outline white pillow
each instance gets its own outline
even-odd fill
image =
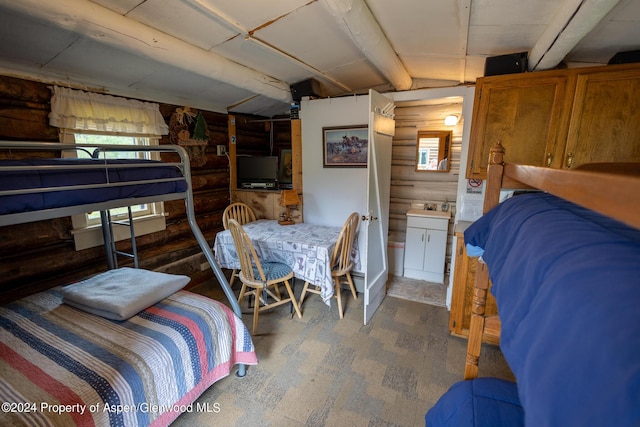
[[[183,288],[191,280],[188,276],[163,273],[126,267],[108,271],[79,282],[61,288],[62,302],[96,315],[115,320],[125,320]]]

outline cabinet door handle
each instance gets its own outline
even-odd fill
[[[427,234],[427,242],[430,242],[430,234]]]
[[[548,154],[547,152],[547,167],[550,167],[552,162],[553,156],[553,154],[549,152]]]
[[[570,152],[567,156],[567,168],[571,168],[573,163],[574,154]]]

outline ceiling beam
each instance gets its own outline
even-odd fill
[[[262,95],[269,98],[288,103],[292,102],[290,88],[288,84],[183,41],[105,8],[95,3],[81,0],[28,0],[14,1],[0,0],[4,6],[60,27],[134,54],[187,70],[193,73]]]
[[[244,36],[245,40],[249,41],[309,71],[318,77],[323,79],[333,84],[348,93],[353,92],[351,88],[329,75],[299,59],[255,36],[255,33],[228,16],[204,0],[186,0],[192,5],[208,15],[214,19],[223,21],[227,25]]]
[[[371,12],[363,0],[325,0],[325,3],[340,25],[366,57],[397,90],[409,90],[412,86],[412,79]]]
[[[529,71],[552,69],[561,63],[570,51],[618,4],[621,0],[565,0],[560,6],[556,14],[532,49],[528,61]]]

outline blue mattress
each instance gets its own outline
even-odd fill
[[[517,379],[519,396],[525,411],[525,423],[532,426],[551,425],[558,426],[597,425],[640,426],[640,231],[545,193],[536,193],[517,196],[504,202],[471,225],[465,232],[465,240],[471,250],[479,248],[487,265],[502,324],[501,349]]]
[[[57,166],[68,166],[68,169],[47,169],[20,171],[0,171],[0,191],[38,188],[71,186],[89,184],[123,183],[132,181],[165,179],[182,177],[181,172],[174,166],[169,166],[160,162],[148,160],[108,160],[108,180],[105,168],[95,169],[77,169],[86,165],[104,165],[105,160],[87,159],[32,159],[28,160],[0,160],[0,167],[7,166],[39,167],[52,165]],[[141,183],[93,189],[66,190],[16,195],[0,195],[0,215],[96,203],[117,199],[123,199],[184,192],[188,189],[185,179],[175,181],[163,182]],[[113,165],[142,164],[158,164],[158,166],[134,168],[117,167]]]

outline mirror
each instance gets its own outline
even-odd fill
[[[415,170],[418,172],[450,172],[449,159],[452,135],[452,131],[418,131],[416,149],[416,163]]]

